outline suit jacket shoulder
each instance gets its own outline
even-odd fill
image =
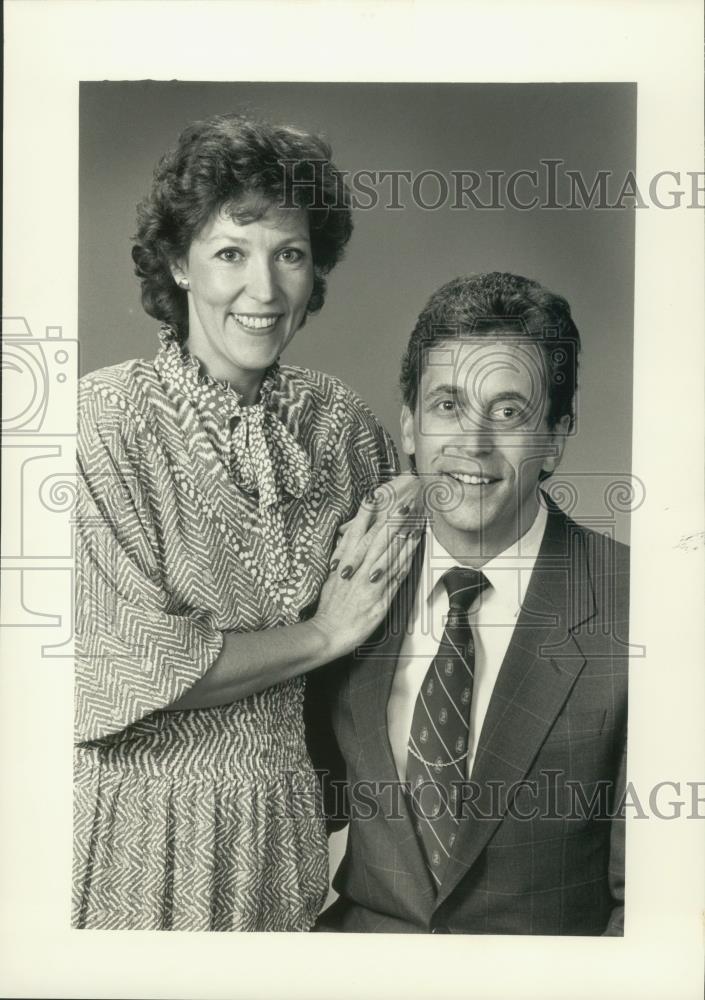
[[[593,629],[599,624],[603,630],[608,623],[612,626],[626,626],[620,631],[626,635],[629,612],[629,594],[630,550],[628,545],[617,540],[607,532],[594,530],[575,521],[558,509],[551,506],[546,534],[555,533],[556,526],[565,539],[565,550],[572,597],[574,606],[577,598],[576,588],[588,584],[592,592],[594,603]]]

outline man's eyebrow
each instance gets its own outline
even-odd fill
[[[486,405],[491,405],[500,400],[516,400],[526,404],[530,402],[529,398],[523,393],[518,390],[508,390],[496,393],[488,399]]]
[[[435,385],[425,393],[425,398],[430,398],[441,395],[450,395],[456,397],[460,395],[460,391],[457,386],[449,383]]]
[[[495,393],[484,401],[484,406],[490,406],[501,400],[515,400],[527,405],[530,401],[526,395],[518,390],[507,389]],[[425,399],[432,399],[438,396],[450,396],[457,398],[463,395],[462,391],[458,386],[451,383],[443,383],[432,387],[425,394]]]

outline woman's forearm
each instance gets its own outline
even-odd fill
[[[335,658],[335,648],[328,635],[311,620],[291,625],[244,633],[225,632],[221,652],[204,676],[177,701],[168,706],[168,710],[180,710],[206,708],[228,704],[311,670]]]

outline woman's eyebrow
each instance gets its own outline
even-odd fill
[[[299,242],[303,243],[310,244],[310,239],[306,234],[298,233],[293,233],[289,235],[283,235],[276,245],[279,246],[286,244]]]
[[[251,242],[246,236],[236,235],[231,232],[222,232],[217,232],[205,241],[208,244],[225,241],[229,242],[247,244]]]
[[[236,235],[230,232],[221,232],[213,235],[205,241],[208,244],[219,242],[231,242],[245,245],[249,245],[251,241],[248,237],[238,234]],[[277,241],[277,246],[288,243],[302,242],[310,245],[310,239],[306,234],[300,233],[285,234]]]

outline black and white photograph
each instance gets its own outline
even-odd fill
[[[80,86],[79,340],[83,365],[78,404],[76,763],[74,925],[79,928],[574,934],[622,933],[627,692],[628,630],[628,511],[644,499],[630,474],[635,135],[635,87],[628,85],[219,85],[99,83]],[[320,914],[328,889],[328,851],[307,744],[325,793],[347,799],[350,843],[338,874],[339,903]],[[189,105],[194,116],[151,171],[142,166],[152,144]],[[156,358],[101,363],[148,347]],[[606,113],[616,127],[597,143],[593,135]],[[462,619],[453,635],[448,612],[455,599]],[[114,233],[114,246],[95,254],[106,228]],[[364,501],[380,485],[377,508]],[[574,461],[559,468],[566,445]]]
[[[482,996],[695,996],[702,987],[702,698],[702,409],[702,248],[697,241],[705,190],[693,115],[695,70],[681,33],[703,17],[689,2],[671,5],[670,23],[659,5],[617,3],[601,29],[595,3],[531,4],[512,22],[515,5],[340,4],[324,16],[318,4],[65,3],[10,3],[10,37],[45,37],[59,10],[71,15],[82,60],[68,73],[52,68],[69,135],[23,83],[32,76],[13,53],[9,69],[20,93],[7,118],[25,158],[6,152],[5,206],[12,260],[3,305],[3,632],[5,701],[37,714],[40,737],[18,755],[19,719],[6,715],[8,801],[17,801],[1,855],[8,891],[1,925],[19,941],[6,995],[321,997],[463,996],[469,962]],[[548,29],[575,38],[581,25],[584,52],[575,64],[546,42]],[[616,72],[620,25],[642,39],[639,59]],[[53,166],[26,165],[31,134],[55,151]],[[331,59],[347,36],[373,65]],[[109,32],[87,50],[100,25],[134,41],[135,53],[121,52]],[[689,97],[679,122],[666,112],[668,89]],[[668,57],[657,67],[641,58],[660,34]],[[665,942],[682,954],[677,974],[665,958]],[[211,59],[194,54],[196,35],[209,40]],[[389,64],[382,39],[404,41]],[[273,45],[258,66],[251,41]],[[155,30],[170,44],[149,56]],[[30,956],[48,940],[43,968]]]

